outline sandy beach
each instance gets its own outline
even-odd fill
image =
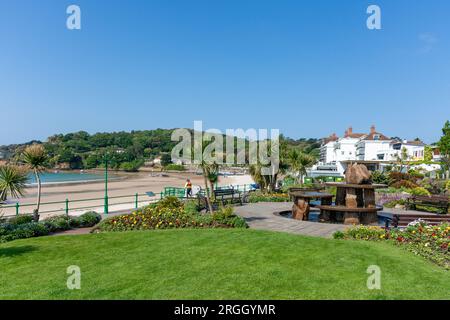
[[[166,187],[184,187],[185,181],[189,178],[192,182],[194,186],[203,186],[203,177],[194,173],[185,173],[181,172],[167,173],[163,175],[159,172],[141,172],[130,174],[119,174],[119,179],[113,179],[108,183],[109,207],[110,212],[135,208],[135,194],[138,193],[139,206],[145,205],[159,199],[161,191]],[[44,184],[42,188],[42,203],[51,203],[49,204],[42,204],[40,210],[42,216],[54,215],[65,213],[65,200],[69,199],[69,213],[73,215],[78,215],[90,210],[96,211],[100,213],[103,213],[104,181],[91,181],[93,182],[61,184]],[[33,211],[36,200],[36,187],[27,187],[25,196],[18,201],[21,206],[31,204],[31,206],[24,206],[19,209],[19,214],[27,214]],[[219,182],[219,186],[232,185],[240,185],[254,183],[249,175],[237,175],[235,176],[220,177]],[[16,213],[16,208],[3,208],[1,213],[5,216],[10,216]],[[148,197],[145,193],[150,191],[156,194],[156,197]],[[93,199],[80,202],[71,202],[84,199]],[[55,213],[45,213],[54,210],[62,210]],[[13,200],[9,203],[17,201]]]

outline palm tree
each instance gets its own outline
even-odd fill
[[[44,169],[47,161],[48,160],[48,156],[43,146],[39,144],[33,144],[25,149],[23,153],[23,160],[32,171],[34,173],[36,180],[38,189],[37,196],[37,202],[36,207],[33,213],[34,220],[39,222],[39,213],[41,198],[41,182],[40,175]]]
[[[267,187],[266,179],[265,178],[261,173],[261,166],[258,162],[258,164],[250,165],[249,168],[249,172],[254,182],[260,186],[261,190],[263,190],[265,191]]]
[[[25,185],[28,179],[26,171],[22,168],[17,166],[9,165],[0,166],[0,202],[5,201],[9,197],[18,198],[24,195]]]
[[[314,157],[308,154],[303,153],[295,149],[292,149],[288,154],[288,158],[287,160],[290,166],[291,170],[295,172],[300,177],[299,179],[300,185],[303,185],[303,179],[307,174],[307,169],[311,167],[315,164],[316,160]]]
[[[218,182],[219,165],[215,162],[207,166],[208,180],[210,184],[211,190],[212,191],[214,191],[214,186],[216,182]],[[214,193],[213,193],[211,195],[214,199]]]
[[[205,196],[209,212],[212,214],[213,210],[211,202],[211,193],[212,189],[209,188],[208,183],[210,180],[210,176],[211,164],[205,159],[204,154],[205,149],[208,145],[208,141],[203,141],[203,139],[202,138],[201,142],[194,141],[194,145],[191,149],[191,155],[193,156],[195,153],[195,148],[197,147],[201,147],[202,152],[201,155],[200,163],[198,163],[198,167],[201,168],[204,181],[205,191]],[[201,146],[197,144],[201,143]]]

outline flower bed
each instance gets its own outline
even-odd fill
[[[176,198],[172,197],[167,197],[157,203],[135,211],[133,213],[113,217],[103,220],[97,227],[95,231],[121,231],[142,230],[163,229],[186,228],[243,228],[247,227],[245,220],[238,216],[234,215],[231,207],[224,208],[212,214],[203,214],[195,213]]]
[[[388,241],[396,245],[403,247],[417,255],[422,256],[431,261],[447,269],[450,269],[450,253],[449,249],[450,241],[450,226],[447,222],[436,226],[431,226],[420,219],[410,224],[404,229],[386,229],[374,226],[356,226],[343,232],[336,232],[333,238],[340,239],[351,239],[371,241]]]

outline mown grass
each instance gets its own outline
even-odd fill
[[[332,240],[253,230],[211,229],[207,230],[175,230],[107,233],[78,236],[45,237],[16,241],[0,245],[0,298],[5,299],[450,299],[450,273],[410,253],[386,244],[378,243]],[[78,265],[81,269],[81,290],[67,290],[66,283],[68,275],[66,271],[69,265]],[[366,271],[369,265],[378,265],[381,269],[381,290],[369,290],[366,285],[368,275]]]

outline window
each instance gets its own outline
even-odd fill
[[[383,154],[378,154],[377,157],[378,160],[384,160],[384,156],[386,155]]]
[[[380,135],[379,134],[375,134],[374,136],[374,140],[379,140],[380,139]]]
[[[344,155],[346,153],[343,151],[341,151],[341,155]]]

